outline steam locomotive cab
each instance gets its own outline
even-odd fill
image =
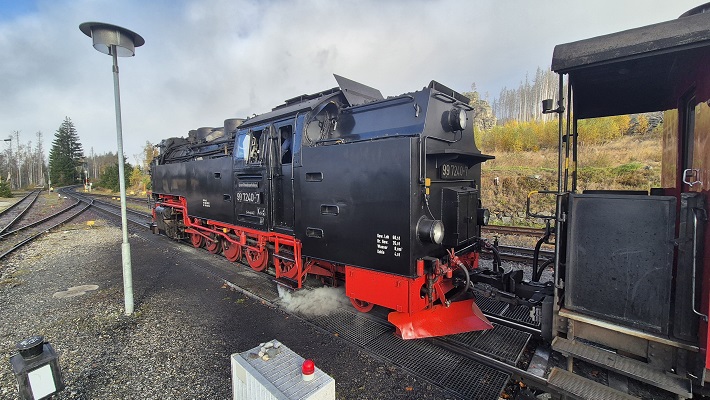
[[[199,151],[200,139],[181,152],[167,146],[164,151],[181,157],[164,156],[153,169],[156,229],[176,239],[189,238],[196,247],[203,246],[234,261],[243,258],[254,270],[263,271],[272,266],[278,283],[300,289],[307,274],[321,276],[321,280],[336,285],[343,283],[354,306],[364,312],[377,305],[392,309],[390,320],[405,338],[442,335],[492,327],[467,292],[471,289],[470,275],[478,266],[480,227],[487,222],[487,212],[481,205],[479,192],[480,164],[491,157],[479,153],[468,122],[471,109],[467,98],[435,82],[420,91],[385,99],[377,90],[336,75],[340,87],[311,95],[297,97],[265,114],[250,118],[231,129],[223,129],[230,143],[223,152],[208,155]]]

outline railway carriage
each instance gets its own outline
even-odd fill
[[[671,21],[556,46],[551,67],[560,77],[559,102],[544,102],[546,112],[559,113],[560,143],[556,223],[557,242],[555,267],[556,289],[552,347],[569,357],[568,369],[572,370],[572,360],[578,358],[662,388],[684,399],[698,392],[706,393],[710,363],[708,325],[710,290],[710,236],[706,234],[708,195],[710,184],[710,68],[710,6],[703,5]],[[661,187],[644,191],[578,191],[578,144],[585,136],[576,129],[584,118],[663,111]],[[561,382],[569,373],[556,369],[550,377],[550,382]],[[611,396],[621,396],[620,392],[611,392]]]

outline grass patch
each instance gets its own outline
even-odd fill
[[[544,220],[526,217],[526,203],[528,195],[531,191],[557,191],[557,178],[558,154],[556,150],[543,149],[538,151],[500,152],[495,153],[496,159],[483,163],[481,181],[483,206],[489,208],[492,215],[491,224],[531,226],[542,226]],[[660,135],[637,135],[622,137],[609,143],[596,145],[580,145],[578,149],[578,181],[577,192],[588,190],[642,190],[647,191],[654,187],[660,187],[661,162],[662,156]],[[555,196],[539,194],[531,197],[531,212],[539,214],[553,215],[555,208]],[[570,174],[573,164],[570,158]],[[492,153],[483,149],[483,153]]]

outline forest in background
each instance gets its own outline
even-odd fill
[[[55,133],[49,152],[49,158],[45,158],[43,132],[36,132],[36,142],[20,143],[20,131],[14,131],[7,139],[3,139],[5,146],[0,152],[0,197],[11,197],[11,191],[41,187],[47,188],[50,184],[54,187],[91,183],[92,187],[101,188],[111,191],[118,191],[119,186],[117,154],[111,152],[104,154],[95,154],[93,148],[85,155],[79,136],[70,118],[66,117]],[[157,151],[151,143],[146,142],[142,153],[126,159],[125,170],[127,187],[134,192],[144,192],[149,189],[150,181],[148,173],[150,164]],[[128,161],[133,158],[133,165]]]
[[[494,155],[496,159],[485,162],[482,167],[481,194],[483,203],[491,212],[493,224],[504,224],[542,226],[544,220],[527,218],[525,212],[528,193],[535,191],[556,190],[557,178],[559,132],[557,114],[542,114],[541,101],[548,98],[556,101],[558,97],[558,78],[554,73],[541,71],[539,67],[532,81],[525,79],[516,90],[504,88],[491,103],[471,100],[475,113],[473,128],[477,144],[483,153]],[[597,189],[644,190],[660,186],[661,158],[661,137],[663,118],[662,111],[642,114],[624,115],[580,120],[577,127],[579,151],[578,178],[578,190]],[[554,196],[533,196],[531,200],[533,213],[554,215]],[[473,91],[467,94],[472,99],[480,99],[472,84]]]

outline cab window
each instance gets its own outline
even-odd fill
[[[248,131],[243,131],[238,134],[236,141],[236,151],[234,152],[234,156],[235,160],[241,160],[246,161],[248,158],[249,148],[250,150],[251,135]]]
[[[257,164],[262,162],[263,153],[262,148],[262,137],[263,129],[258,130],[252,130],[239,132],[236,139],[236,148],[234,155],[235,160],[240,160],[248,164]]]

